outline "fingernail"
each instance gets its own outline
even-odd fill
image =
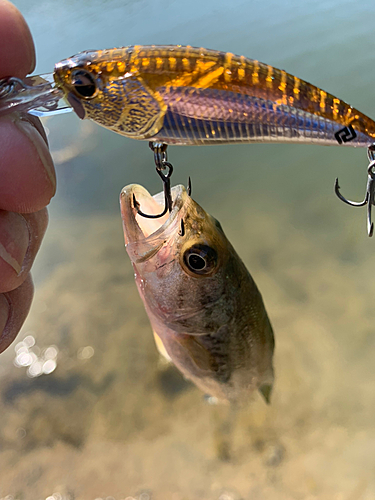
[[[41,136],[37,130],[32,124],[27,121],[23,120],[16,120],[15,124],[20,131],[25,134],[32,143],[36,149],[48,177],[55,190],[56,188],[56,180],[53,163],[49,150],[47,146]]]
[[[9,315],[10,310],[8,301],[7,300],[4,296],[5,295],[0,294],[0,338],[5,328],[8,321]]]
[[[0,258],[13,268],[15,272],[19,275],[22,269],[22,265],[29,245],[29,230],[25,219],[20,215],[14,212],[0,211]]]

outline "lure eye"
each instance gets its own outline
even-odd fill
[[[184,252],[183,259],[184,263],[189,270],[195,274],[202,275],[206,275],[211,273],[215,268],[217,264],[218,260],[218,256],[216,251],[212,248],[206,245],[200,244],[191,247]]]
[[[92,74],[85,70],[78,69],[80,70],[73,70],[71,74],[71,85],[73,86],[76,93],[79,97],[82,97],[87,99],[92,98],[96,94],[97,88],[95,80]]]

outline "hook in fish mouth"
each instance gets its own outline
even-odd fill
[[[167,145],[168,144],[150,141],[149,146],[154,154],[154,160],[156,167],[156,171],[163,183],[164,199],[164,208],[162,212],[157,214],[148,214],[142,211],[133,192],[133,205],[139,215],[147,219],[155,219],[162,218],[168,211],[171,212],[173,204],[171,192],[171,187],[170,180],[173,173],[173,167],[171,163],[167,161]],[[192,189],[191,180],[189,176],[187,190],[188,196],[191,196]]]
[[[168,168],[168,172],[164,174],[162,169],[157,167],[156,170],[163,182],[164,198],[164,208],[162,212],[158,214],[146,214],[140,209],[140,205],[136,199],[136,198],[133,192],[133,201],[134,207],[137,211],[139,215],[145,218],[152,219],[157,219],[163,217],[168,211],[171,212],[173,203],[171,194],[170,179],[173,172],[173,167],[169,162],[164,162],[164,168]]]
[[[180,218],[183,217],[185,203],[190,199],[184,186],[180,185],[171,188],[171,197],[172,203],[171,212],[167,212],[159,218],[160,210],[164,202],[164,191],[153,196],[142,186],[136,184],[132,184],[127,186],[121,191],[120,200],[121,211],[126,245],[160,237],[163,232],[169,233],[174,231],[176,225],[176,231],[180,231]],[[143,211],[152,216],[156,214],[156,217],[146,218],[143,215]],[[140,207],[142,210],[140,214]]]

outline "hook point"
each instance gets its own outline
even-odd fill
[[[188,179],[187,192],[190,197],[192,192],[192,187],[191,178],[189,175]]]
[[[178,233],[181,237],[185,235],[185,227],[184,222],[182,217],[180,225],[180,229]]]
[[[134,192],[133,195],[133,205],[134,207],[138,212],[139,206],[138,200],[137,202]]]

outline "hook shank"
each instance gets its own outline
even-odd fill
[[[154,153],[154,159],[156,167],[156,171],[162,180],[163,184],[165,206],[163,210],[160,214],[153,215],[147,214],[141,211],[140,206],[133,193],[133,201],[134,207],[137,211],[138,214],[146,218],[155,219],[162,217],[168,212],[172,211],[173,202],[171,192],[170,178],[173,172],[173,165],[167,161],[167,152],[166,154],[167,145],[163,143],[150,142],[149,146]],[[164,174],[162,171],[168,169],[168,172]]]

